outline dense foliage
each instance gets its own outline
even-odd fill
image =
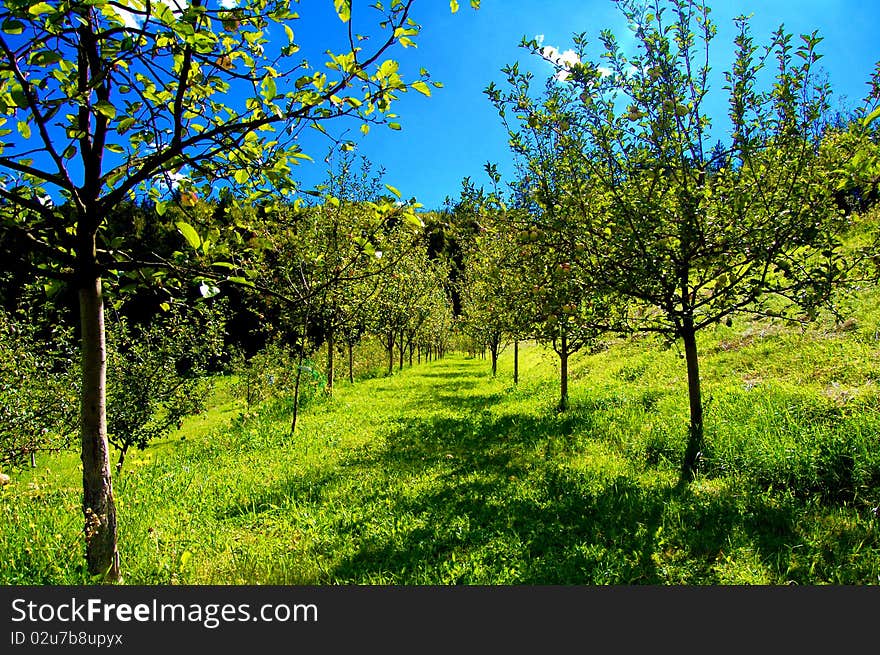
[[[127,453],[132,446],[143,449],[152,441],[166,438],[173,429],[179,428],[184,417],[202,411],[211,388],[208,374],[211,362],[219,356],[222,348],[222,320],[217,310],[203,307],[190,308],[176,307],[144,325],[133,325],[123,318],[112,321],[109,328],[108,405],[108,439],[119,451],[117,471],[121,469]]]
[[[67,448],[76,433],[78,383],[76,373],[74,348],[70,334],[61,329],[48,336],[37,334],[31,322],[0,311],[0,463],[4,468],[25,466],[35,462],[36,453],[57,451]]]

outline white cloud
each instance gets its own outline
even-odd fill
[[[555,79],[562,81],[566,80],[570,75],[570,70],[572,66],[581,63],[580,57],[574,50],[570,49],[560,52],[559,49],[553,46],[544,46],[544,34],[535,35],[535,40],[539,46],[541,55],[561,69],[554,75]]]
[[[163,177],[164,181],[170,185],[171,190],[176,190],[179,186],[181,181],[187,180],[187,175],[179,172],[171,172],[169,173],[165,173]]]
[[[227,9],[232,9],[238,6],[238,0],[220,0],[219,4],[222,8]]]
[[[163,193],[174,192],[180,188],[180,183],[188,178],[183,172],[165,172],[154,177],[150,182],[153,185]]]
[[[188,4],[188,0],[161,0],[163,5],[164,4],[169,7],[175,13],[182,14],[187,8]]]
[[[143,25],[145,17],[147,13],[147,4],[142,0],[123,0],[112,5],[112,9],[121,19],[125,27],[133,29],[140,29]],[[181,15],[186,9],[188,4],[188,0],[156,0],[155,4],[161,4],[171,9],[174,14]],[[224,6],[231,1],[234,7],[237,3],[237,0],[221,0],[221,5]]]
[[[139,29],[143,23],[143,15],[135,12],[143,11],[143,4],[139,2],[121,2],[110,7],[120,18],[124,26],[133,29]]]

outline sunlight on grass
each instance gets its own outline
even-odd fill
[[[512,350],[502,353],[497,379],[489,375],[489,360],[454,355],[391,375],[338,386],[332,399],[317,399],[303,412],[295,435],[289,435],[289,406],[278,402],[248,412],[222,380],[209,411],[190,418],[166,441],[132,454],[114,484],[119,507],[120,547],[126,584],[873,584],[880,582],[880,521],[872,510],[880,501],[880,399],[876,386],[878,351],[875,339],[852,340],[826,326],[804,332],[751,325],[708,332],[703,338],[707,439],[701,475],[686,490],[675,484],[688,426],[684,366],[675,348],[663,349],[650,340],[613,343],[599,353],[578,355],[572,363],[571,411],[556,414],[556,355],[529,342],[520,348],[520,385],[512,385]],[[88,581],[81,562],[78,460],[71,454],[42,458],[37,469],[22,471],[0,494],[0,517],[7,526],[0,538],[6,559],[1,578],[5,584],[80,584]]]

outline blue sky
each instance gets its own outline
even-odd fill
[[[482,92],[489,82],[503,83],[502,67],[516,61],[537,72],[550,73],[550,66],[537,61],[518,45],[522,38],[543,34],[545,43],[563,51],[572,46],[572,33],[584,32],[595,42],[601,29],[610,28],[621,38],[626,34],[625,25],[611,0],[483,0],[481,10],[474,12],[463,1],[461,10],[453,15],[446,0],[418,0],[412,14],[422,27],[417,49],[397,50],[405,74],[424,66],[443,86],[429,98],[410,92],[395,106],[403,128],[400,132],[375,128],[364,138],[352,133],[358,152],[386,169],[385,181],[397,187],[406,198],[415,197],[428,209],[440,208],[447,196],[457,197],[463,177],[469,176],[479,184],[489,185],[482,166],[488,161],[498,164],[501,174],[512,175],[506,136],[494,109]],[[876,25],[880,25],[880,2],[876,0],[709,0],[718,33],[712,45],[713,68],[719,76],[728,67],[732,53],[733,17],[751,13],[754,42],[764,45],[780,22],[793,34],[818,32],[824,39],[819,50],[835,94],[831,105],[856,106],[866,94],[868,81],[880,54]],[[303,183],[315,183],[324,174],[323,145],[310,152],[318,163],[299,168]],[[713,86],[713,95],[723,94],[720,81]],[[303,17],[316,7],[302,5]],[[315,35],[302,32],[303,40],[312,41]],[[304,23],[302,29],[321,23]]]
[[[625,46],[628,30],[612,0],[483,0],[480,11],[472,11],[465,0],[456,14],[451,14],[448,0],[415,0],[412,17],[422,26],[416,48],[396,47],[386,55],[400,60],[403,79],[414,80],[422,66],[445,87],[434,90],[430,98],[416,92],[406,93],[392,109],[399,115],[400,132],[376,126],[363,138],[357,124],[347,123],[348,133],[340,135],[355,141],[358,153],[386,171],[384,181],[400,190],[405,198],[416,198],[427,209],[441,209],[446,198],[457,199],[464,176],[483,186],[490,183],[482,168],[488,162],[496,164],[505,181],[513,179],[513,163],[507,147],[508,138],[495,110],[483,92],[491,81],[504,86],[503,66],[518,62],[542,80],[553,73],[551,66],[518,47],[522,39],[543,35],[543,43],[562,52],[573,46],[573,33],[585,32],[595,45],[601,30],[611,29]],[[868,92],[867,83],[880,56],[876,28],[880,23],[880,0],[709,0],[718,34],[712,45],[712,66],[717,77],[710,94],[718,104],[716,124],[725,121],[726,109],[721,76],[731,63],[734,16],[753,13],[752,30],[756,44],[765,44],[781,22],[793,34],[818,32],[824,39],[819,49],[824,56],[821,62],[835,91],[831,106],[856,107]],[[315,68],[323,67],[328,49],[338,53],[348,50],[347,27],[338,19],[332,0],[302,0],[297,8],[302,18],[292,24],[302,51],[294,56],[296,63],[305,56]],[[316,162],[302,164],[293,171],[300,188],[309,189],[326,180],[328,141],[311,129],[301,139],[302,147]],[[372,34],[367,50],[379,40],[376,24],[378,14],[368,7],[374,0],[355,0],[351,18],[356,32]],[[271,26],[270,39],[288,42],[282,28]],[[347,126],[326,124],[336,134]],[[239,0],[216,0],[218,4],[233,5]],[[164,0],[177,4],[188,0]]]

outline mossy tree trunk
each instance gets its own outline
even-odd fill
[[[84,528],[88,574],[107,582],[115,582],[121,579],[117,546],[117,518],[112,485],[107,434],[106,399],[106,340],[102,286],[96,259],[96,244],[94,230],[80,236],[78,257],[79,277],[79,304],[81,331],[81,371],[82,375],[80,432],[83,485],[83,497],[82,506],[85,522]]]

